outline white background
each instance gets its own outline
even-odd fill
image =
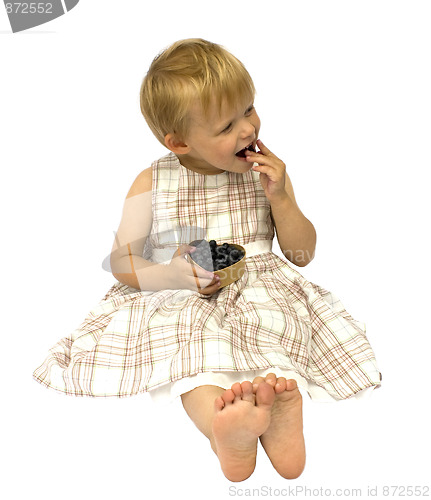
[[[220,499],[247,494],[246,488],[256,488],[253,494],[281,496],[285,487],[323,488],[334,493],[337,488],[360,488],[365,498],[369,487],[392,485],[429,485],[429,366],[431,330],[428,317],[430,293],[429,192],[431,117],[430,85],[431,7],[427,1],[253,1],[130,1],[82,0],[68,15],[26,32],[12,34],[4,8],[0,7],[0,131],[2,266],[1,360],[2,480],[2,498],[89,499],[203,498]],[[166,408],[154,406],[148,395],[122,399],[72,398],[47,390],[32,380],[32,374],[54,343],[77,327],[115,281],[100,265],[110,250],[128,188],[138,173],[165,152],[147,128],[139,108],[139,86],[153,57],[174,40],[199,36],[224,45],[246,64],[258,89],[256,105],[262,121],[261,139],[286,162],[300,208],[316,227],[319,238],[315,260],[301,271],[306,278],[336,293],[354,318],[364,321],[383,376],[383,385],[367,402],[314,403],[304,394],[305,432],[308,456],[306,470],[298,480],[288,482],[277,475],[260,447],[256,472],[244,483],[234,484],[225,479],[207,441],[189,421],[179,401]]]

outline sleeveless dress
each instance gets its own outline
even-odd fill
[[[33,372],[34,379],[45,386],[69,395],[101,397],[123,397],[149,392],[156,401],[171,400],[195,387],[208,384],[227,388],[236,381],[251,380],[256,376],[272,372],[295,380],[315,400],[341,400],[364,394],[380,386],[381,376],[363,325],[352,318],[335,295],[308,281],[284,259],[271,252],[274,230],[269,203],[261,186],[258,173],[251,170],[244,174],[225,172],[215,175],[202,175],[184,167],[172,152],[152,164],[152,227],[144,248],[143,258],[167,265],[180,244],[202,239],[239,244],[246,248],[245,271],[241,278],[209,297],[192,290],[139,291],[117,281],[77,329],[54,345],[42,365]]]

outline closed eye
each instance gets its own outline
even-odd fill
[[[246,110],[244,113],[244,116],[249,116],[252,114],[253,114],[255,107],[254,109],[254,104],[251,104]],[[226,133],[230,131],[233,125],[233,122],[231,122],[223,129],[222,129],[220,133]]]

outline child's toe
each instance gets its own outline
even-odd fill
[[[290,391],[295,389],[298,387],[297,383],[295,379],[290,379],[286,381],[286,385],[285,390]]]
[[[259,384],[258,389],[256,393],[256,406],[262,408],[266,408],[270,409],[274,402],[275,397],[275,393],[273,389],[270,385],[266,383],[261,383],[263,384]]]
[[[286,389],[286,381],[285,377],[279,377],[276,382],[275,389],[276,394],[278,394],[284,392]]]
[[[253,386],[251,382],[249,381],[245,381],[241,383],[242,393],[242,400],[248,401],[254,403],[255,400],[253,392]]]
[[[220,396],[215,399],[214,404],[215,411],[217,412],[221,411],[225,407],[225,403],[222,397]]]
[[[228,389],[219,397],[221,397],[223,401],[225,406],[229,404],[232,404],[236,396],[233,390],[229,389]]]
[[[273,373],[268,373],[265,378],[265,382],[272,386],[273,387],[275,387],[276,383],[276,375]]]
[[[231,389],[234,394],[236,398],[241,398],[242,394],[242,390],[241,385],[238,381],[231,386]]]
[[[260,383],[261,383],[265,380],[264,378],[259,376],[260,377],[255,377],[252,383],[253,389],[254,394],[255,394]]]

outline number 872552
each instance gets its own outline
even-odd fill
[[[7,13],[9,14],[13,13],[18,14],[18,13],[23,14],[37,14],[35,13],[44,14],[52,14],[52,7],[53,7],[52,3],[41,2],[22,3],[18,2],[5,3]]]

